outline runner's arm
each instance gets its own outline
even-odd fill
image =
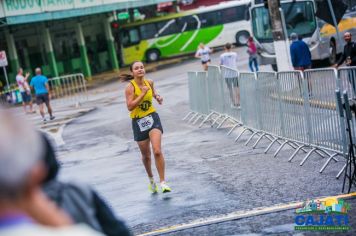
[[[148,80],[149,83],[151,87],[153,92],[153,96],[160,105],[161,105],[163,101],[163,97],[158,94],[154,87],[154,84],[152,80]]]
[[[126,102],[128,110],[131,111],[135,109],[140,103],[144,97],[147,92],[149,88],[145,87],[148,89],[146,90],[142,90],[142,92],[139,96],[135,98],[134,93],[134,88],[132,84],[131,83],[126,87],[125,92]]]

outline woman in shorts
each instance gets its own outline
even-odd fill
[[[207,46],[206,46],[202,43],[200,43],[197,51],[195,55],[196,58],[200,58],[203,66],[204,71],[207,71],[208,69],[208,65],[211,61],[210,59],[210,55],[208,54],[212,53],[212,49],[211,49]]]
[[[161,141],[163,130],[159,117],[152,103],[153,97],[161,105],[164,99],[155,91],[153,81],[151,80],[145,79],[145,71],[143,63],[139,61],[135,61],[130,67],[131,75],[125,75],[125,79],[130,81],[125,90],[126,101],[127,107],[130,112],[130,116],[132,120],[132,126],[134,138],[138,145],[142,155],[142,161],[150,181],[149,186],[149,190],[153,193],[158,192],[158,187],[154,180],[151,165],[151,145],[152,147],[156,166],[160,180],[160,186],[163,193],[172,191],[165,181],[165,161],[161,149]]]

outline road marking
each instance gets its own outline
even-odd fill
[[[146,236],[150,235],[150,236],[163,234],[168,233],[204,226],[235,220],[244,218],[266,214],[293,209],[300,207],[303,202],[292,202],[285,204],[278,204],[273,206],[256,208],[251,210],[245,210],[233,212],[228,214],[195,220],[191,222],[178,225],[171,226],[164,228],[141,234],[138,236]],[[323,200],[327,198],[332,198],[345,199],[352,198],[356,197],[356,192],[334,196],[314,198],[317,200]]]

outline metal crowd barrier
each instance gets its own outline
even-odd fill
[[[243,126],[242,130],[235,140],[236,141],[246,132],[250,132],[250,136],[246,142],[246,146],[254,137],[258,137],[252,147],[254,148],[264,137],[271,141],[265,150],[266,154],[276,142],[279,146],[274,154],[275,158],[286,144],[294,149],[288,161],[292,160],[301,150],[306,155],[300,163],[302,166],[313,153],[327,159],[319,172],[323,172],[331,161],[339,161],[336,156],[345,157],[347,152],[347,144],[345,124],[340,117],[340,113],[335,97],[335,89],[346,90],[355,99],[356,81],[356,67],[341,68],[337,71],[333,69],[327,69],[307,70],[303,73],[299,71],[271,72],[261,72],[253,73],[247,72],[239,73],[231,68],[223,67],[209,66],[208,72],[206,76],[206,94],[195,97],[190,95],[190,107],[193,111],[204,107],[206,116],[200,126],[210,119],[220,127],[229,118],[234,121],[233,126],[229,131],[229,135],[238,125]],[[199,81],[197,76],[190,72],[187,79]],[[189,81],[189,86],[194,86],[194,82]],[[339,177],[347,164],[337,175]],[[352,129],[356,138],[355,129]],[[204,113],[199,110],[199,114]]]
[[[61,104],[65,104],[72,103],[75,105],[79,105],[79,104],[88,100],[87,88],[86,87],[86,82],[83,74],[74,74],[70,75],[62,76],[52,78],[48,81],[51,92],[51,101],[54,105]]]

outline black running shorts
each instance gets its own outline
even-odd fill
[[[161,123],[158,113],[154,112],[142,118],[136,118],[132,119],[132,127],[135,141],[143,141],[149,138],[149,132],[153,129],[159,129],[163,134],[163,129]]]

